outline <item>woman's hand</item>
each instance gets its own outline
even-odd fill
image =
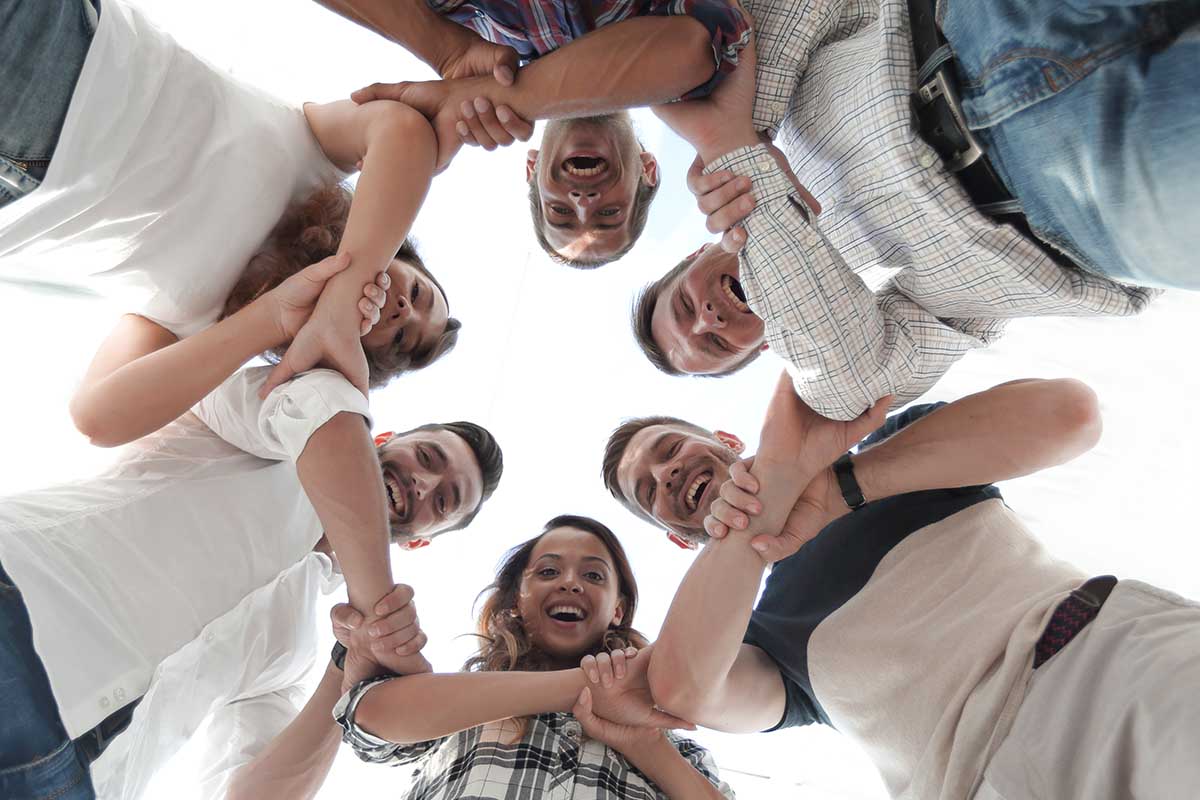
[[[328,280],[348,267],[351,259],[346,254],[338,254],[302,269],[259,298],[257,302],[268,304],[271,309],[271,317],[279,328],[281,336],[286,340],[293,339],[308,320]],[[379,320],[380,308],[386,303],[386,291],[390,284],[390,279],[386,272],[380,272],[374,283],[365,285],[358,306],[361,316],[360,335],[366,335]]]
[[[582,707],[589,719],[595,717],[618,728],[622,727],[653,730],[665,728],[679,728],[694,730],[694,726],[690,723],[659,710],[655,706],[650,692],[647,674],[651,653],[650,646],[639,651],[631,647],[624,650],[583,657],[581,667],[588,681],[587,698]],[[602,728],[612,733],[617,728]],[[634,736],[632,732],[626,731],[624,735]]]

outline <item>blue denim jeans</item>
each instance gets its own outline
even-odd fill
[[[99,0],[0,0],[0,166],[0,207],[39,187],[54,152],[98,19]]]
[[[86,758],[68,737],[42,663],[34,649],[28,613],[20,593],[0,564],[0,799],[16,800],[94,800],[95,796]]]
[[[941,0],[938,10],[940,27],[956,54],[966,119],[985,147],[997,172],[1020,202],[1034,233],[1089,271],[1139,285],[1200,289],[1200,64],[1200,3],[1190,0],[1152,3],[1136,0]]]

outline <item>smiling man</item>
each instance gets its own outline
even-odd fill
[[[202,779],[205,797],[222,797],[232,775],[288,724],[315,653],[314,610],[318,597],[343,585],[376,636],[371,652],[378,662],[397,673],[425,669],[413,641],[415,616],[393,617],[405,604],[394,596],[387,542],[412,550],[470,523],[499,482],[503,467],[501,450],[487,429],[465,422],[427,425],[370,439],[367,399],[337,372],[321,369],[302,374],[258,399],[269,367],[256,367],[235,374],[186,415],[131,445],[114,466],[92,480],[6,497],[0,503],[0,743],[1,797],[138,798],[155,773],[210,715],[212,740]],[[313,756],[327,767],[336,749],[336,737]]]

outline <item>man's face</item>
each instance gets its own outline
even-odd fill
[[[709,374],[727,371],[764,345],[764,324],[745,302],[745,296],[738,280],[738,257],[717,247],[707,246],[686,270],[662,289],[655,306],[651,322],[651,335],[671,365],[683,372],[691,374]]]
[[[623,113],[597,117],[549,121],[544,133],[540,150],[530,150],[526,178],[537,183],[543,221],[543,233],[554,250],[564,257],[592,259],[611,255],[627,245],[631,238],[630,224],[635,198],[640,182],[657,183],[657,163],[651,154],[642,152],[628,115]]]
[[[429,540],[440,532],[456,525],[477,508],[482,499],[482,477],[480,468],[472,450],[460,436],[447,430],[436,429],[417,431],[394,437],[377,449],[386,489],[390,524],[395,540],[402,545],[417,539]]]
[[[635,434],[626,448],[616,472],[618,487],[626,499],[643,513],[688,541],[701,544],[709,538],[703,528],[703,520],[712,501],[718,496],[719,488],[729,478],[729,466],[739,459],[737,453],[711,435],[674,424],[648,426]]]

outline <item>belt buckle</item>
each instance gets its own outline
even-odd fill
[[[947,168],[953,172],[961,171],[977,161],[982,157],[984,150],[968,127],[956,92],[947,76],[947,68],[944,64],[936,70],[931,79],[918,88],[917,94],[924,106],[932,104],[940,97],[944,98],[951,113],[967,145],[966,149],[955,154],[946,164]]]

